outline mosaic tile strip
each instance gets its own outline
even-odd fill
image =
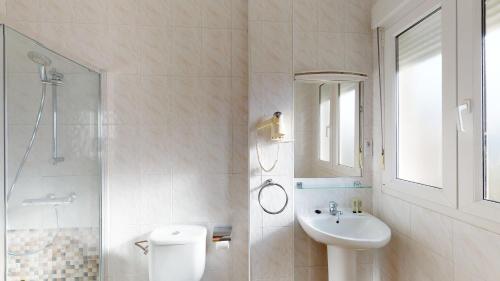
[[[99,268],[99,228],[63,228],[61,229],[41,229],[11,230],[7,231],[7,239],[8,251],[16,255],[8,255],[7,262],[8,272],[7,281],[85,281],[98,280]]]

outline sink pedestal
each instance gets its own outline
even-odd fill
[[[351,281],[356,280],[356,251],[335,246],[331,245],[327,245],[328,263],[328,271],[329,281]]]

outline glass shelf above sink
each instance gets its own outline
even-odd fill
[[[296,189],[307,190],[315,190],[322,189],[320,190],[331,189],[363,189],[370,188],[373,186],[365,184],[360,181],[344,182],[325,182],[321,181],[315,182],[307,181],[303,181],[300,179],[295,179],[295,185]]]

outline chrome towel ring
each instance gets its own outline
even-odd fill
[[[282,185],[273,182],[272,179],[267,179],[260,187],[260,189],[258,195],[258,200],[259,204],[264,211],[269,214],[273,215],[282,213],[284,211],[288,204],[289,199],[286,191]],[[271,186],[276,186],[280,188],[284,193],[286,198],[284,205],[280,210],[274,212],[267,209],[262,205],[261,200],[262,191],[266,188],[270,187]]]

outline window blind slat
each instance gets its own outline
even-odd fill
[[[411,65],[416,62],[420,62],[426,59],[434,56],[440,54],[441,50],[442,35],[441,26],[441,11],[438,10],[410,29],[397,36],[398,50],[398,66],[400,69]]]

